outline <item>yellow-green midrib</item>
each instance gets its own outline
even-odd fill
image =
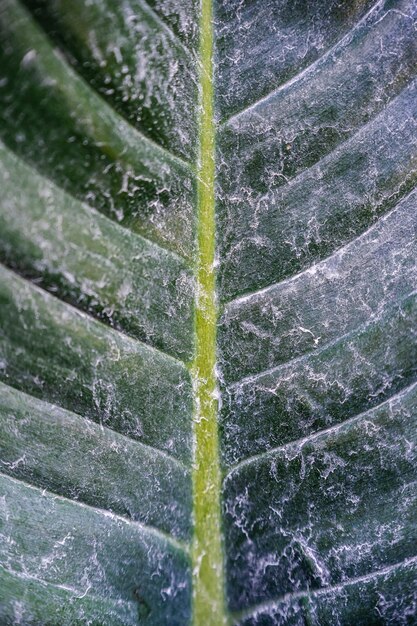
[[[198,224],[197,228],[198,254],[196,272],[197,288],[195,326],[196,347],[193,368],[195,407],[194,416],[194,463],[193,478],[194,500],[194,534],[192,552],[193,574],[193,626],[220,626],[228,622],[225,606],[225,594],[220,501],[221,476],[220,471],[218,433],[218,410],[216,370],[216,337],[217,315],[214,262],[215,258],[215,131],[213,105],[213,25],[212,0],[201,0],[200,47],[199,155],[198,172]]]

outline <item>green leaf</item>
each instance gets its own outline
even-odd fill
[[[417,158],[416,5],[412,0],[200,0],[0,0],[0,624],[7,626],[151,626],[396,625],[417,623],[417,344],[416,199]]]

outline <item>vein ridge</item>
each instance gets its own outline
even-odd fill
[[[367,236],[386,219],[387,219],[397,210],[401,203],[407,201],[416,191],[417,185],[415,185],[402,196],[399,197],[395,205],[382,215],[365,230],[339,247],[334,250],[327,256],[318,260],[300,271],[274,283],[253,291],[235,297],[224,303],[224,309],[231,308],[238,306],[280,287],[282,285],[288,284],[299,279],[303,276],[311,272],[315,269],[329,262],[335,257],[343,252],[359,240]]]
[[[76,599],[81,599],[87,595],[86,593],[80,594],[80,590],[66,584],[59,584],[48,581],[29,574],[26,572],[22,573],[12,569],[8,569],[2,564],[0,564],[0,570],[10,575],[23,581],[31,581],[47,588],[49,587],[72,593]],[[115,599],[111,598],[109,599],[88,591],[88,597],[101,603],[103,601],[112,603],[119,607],[121,605],[129,605],[128,600]]]
[[[78,507],[95,512],[98,515],[111,518],[111,519],[133,527],[139,529],[145,533],[171,544],[175,548],[183,552],[188,553],[188,546],[186,543],[176,539],[169,534],[157,528],[112,512],[106,509],[91,505],[84,502],[66,497],[44,488],[40,488],[21,478],[11,477],[0,470],[0,477],[18,484],[22,484],[28,488],[37,492],[40,497],[47,495],[62,502],[66,502]]]
[[[236,471],[259,460],[272,456],[278,452],[293,448],[302,449],[304,445],[329,434],[336,433],[344,428],[356,423],[383,407],[400,399],[417,388],[417,381],[414,381],[403,389],[378,404],[343,421],[326,428],[309,434],[299,439],[293,440],[257,454],[245,458],[228,469],[224,477],[224,481],[228,480]]]
[[[52,409],[57,408],[61,411],[66,413],[78,419],[87,421],[89,425],[100,430],[111,433],[114,437],[125,439],[140,449],[154,454],[163,458],[174,465],[185,471],[189,472],[190,468],[185,463],[166,452],[149,444],[144,443],[141,441],[130,437],[125,434],[111,428],[105,424],[96,422],[72,410],[38,397],[32,395],[0,379],[0,390],[2,386],[17,394],[22,395],[34,402],[41,404]]]
[[[185,363],[178,358],[162,350],[136,338],[119,329],[106,324],[102,319],[94,316],[89,312],[77,307],[68,301],[63,299],[39,285],[35,283],[29,278],[10,266],[0,261],[0,267],[9,273],[19,277],[20,280],[32,288],[44,297],[50,297],[64,307],[68,307],[79,316],[87,320],[91,323],[97,324],[111,334],[113,333],[124,340],[151,352],[156,353],[165,358],[172,361],[186,369]]]
[[[282,91],[285,91],[287,88],[296,83],[325,61],[337,48],[342,46],[352,35],[353,32],[362,26],[374,11],[378,11],[380,7],[384,4],[386,0],[378,0],[371,8],[345,35],[326,51],[323,55],[294,76],[277,87],[255,102],[245,107],[225,120],[221,122],[221,128],[229,123],[234,121],[248,112],[253,110]]]
[[[162,19],[151,6],[147,0],[140,0],[140,3],[144,11],[149,13],[159,26],[169,33],[169,34],[176,44],[180,46],[186,55],[193,60],[195,60],[191,50],[186,46],[165,20]]]
[[[132,230],[126,226],[114,220],[94,207],[84,200],[78,198],[68,190],[58,183],[39,171],[35,166],[22,157],[18,155],[11,149],[3,143],[0,138],[0,147],[2,148],[24,167],[34,172],[36,176],[45,181],[55,189],[69,198],[74,202],[86,208],[98,219],[102,219],[108,223],[117,230],[120,229],[125,232],[134,239],[143,241],[143,242],[156,248],[163,254],[171,256],[185,265],[188,269],[192,269],[187,258],[156,241],[138,232]]]
[[[197,255],[195,271],[196,279],[195,322],[194,326],[195,352],[192,366],[194,397],[194,425],[193,429],[194,443],[193,499],[194,535],[192,547],[193,579],[193,623],[224,625],[228,622],[226,611],[224,562],[220,496],[221,490],[218,419],[218,383],[216,365],[217,332],[218,314],[216,292],[215,261],[215,136],[213,66],[213,0],[202,0],[200,23],[200,67],[199,136],[198,182],[197,193]]]
[[[274,599],[259,604],[250,608],[234,614],[234,619],[239,620],[254,616],[266,610],[278,608],[279,604],[289,600],[302,598],[306,596],[311,597],[324,595],[327,593],[335,591],[342,591],[350,585],[363,582],[367,582],[390,573],[401,567],[406,567],[409,565],[417,565],[417,556],[405,558],[401,561],[370,572],[361,576],[354,577],[345,580],[337,584],[312,590],[307,589],[285,594]]]
[[[72,67],[67,61],[62,50],[54,45],[50,37],[33,14],[22,5],[20,0],[15,0],[19,5],[21,10],[27,14],[27,19],[32,21],[40,36],[49,49],[48,53],[58,59],[65,72],[74,80],[82,85],[83,88],[90,93],[100,102],[101,106],[111,113],[119,123],[114,126],[125,125],[131,135],[143,142],[148,144],[150,148],[153,148],[161,156],[163,155],[169,159],[180,164],[188,169],[192,169],[191,163],[159,144],[133,125],[128,119],[113,108],[96,89],[91,86],[76,68]],[[149,12],[153,11],[148,7]],[[167,25],[168,32],[171,32]]]

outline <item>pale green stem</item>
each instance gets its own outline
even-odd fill
[[[194,499],[194,535],[192,551],[193,569],[193,621],[195,626],[221,626],[227,623],[224,594],[224,574],[220,500],[221,480],[218,437],[218,410],[216,368],[216,337],[217,315],[214,262],[215,256],[215,135],[213,108],[213,21],[211,0],[202,0],[201,11],[199,132],[200,150],[198,168],[198,246],[196,316],[196,352],[193,367],[195,401],[194,442],[195,448],[193,477]]]

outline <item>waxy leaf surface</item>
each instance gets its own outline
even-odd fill
[[[411,0],[0,0],[0,624],[32,626],[222,626],[354,626],[417,624],[417,75],[416,3]]]

